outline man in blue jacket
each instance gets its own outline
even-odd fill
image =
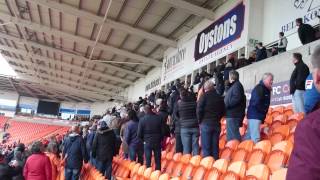
[[[65,158],[66,163],[65,164],[65,179],[68,180],[75,180],[79,179],[79,178],[83,163],[83,160],[86,164],[88,161],[88,155],[86,149],[85,143],[83,139],[79,134],[79,126],[72,126],[71,130],[72,132],[67,138],[64,144],[63,152],[62,157]]]
[[[247,113],[248,125],[247,133],[245,137],[245,139],[250,139],[254,141],[256,143],[261,140],[260,139],[260,126],[264,121],[269,108],[270,102],[271,93],[273,81],[273,74],[269,73],[265,73],[262,79],[258,85],[252,90],[251,95],[250,103],[249,104]]]
[[[238,128],[242,126],[242,122],[245,115],[246,102],[246,98],[243,87],[239,80],[239,74],[238,72],[233,70],[229,72],[229,77],[230,87],[226,94],[225,98],[224,99],[226,111],[227,133],[227,141],[233,140],[234,139],[241,140],[241,136]]]
[[[308,114],[316,110],[320,107],[320,94],[316,89],[314,83],[313,84],[312,74],[310,73],[306,80],[305,86],[306,92],[305,90],[304,101],[304,107],[306,114]]]

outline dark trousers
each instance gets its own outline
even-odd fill
[[[201,142],[203,154],[203,157],[212,156],[216,159],[215,160],[219,159],[219,138],[221,129],[220,125],[210,125],[202,124],[200,125],[201,137]]]
[[[145,155],[146,163],[147,168],[151,167],[152,152],[153,152],[155,161],[155,170],[161,170],[161,147],[160,142],[157,144],[144,144],[144,151]]]
[[[240,125],[241,122],[243,118],[226,118],[227,125],[226,129],[227,127],[227,141],[233,140],[235,139],[241,141],[241,136],[239,131]]]
[[[176,132],[175,135],[176,144],[175,145],[175,152],[178,153],[182,153],[183,151],[183,146],[181,138],[181,136],[180,132]]]
[[[96,160],[96,167],[98,171],[99,169],[99,172],[103,174],[107,179],[111,179],[112,167],[112,159],[109,160],[109,159],[105,161]]]
[[[139,148],[129,147],[129,156],[131,161],[136,161],[137,157],[138,159],[138,163],[143,164],[143,151],[142,147]]]
[[[70,169],[66,168],[65,171],[65,180],[79,180],[80,174],[81,169]]]

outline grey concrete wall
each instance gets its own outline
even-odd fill
[[[270,72],[274,74],[274,83],[290,80],[291,73],[294,69],[294,66],[292,62],[292,53],[297,52],[301,53],[303,56],[303,61],[310,67],[310,57],[313,50],[316,46],[320,44],[320,40],[311,43],[300,47],[273,57],[268,58],[262,61],[258,62],[246,67],[241,68],[237,70],[240,76],[240,80],[244,86],[245,89],[251,89],[260,81],[262,77],[265,72]]]

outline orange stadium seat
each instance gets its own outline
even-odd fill
[[[215,168],[221,172],[224,173],[226,172],[228,167],[229,163],[227,160],[223,159],[218,159],[218,160],[214,162],[213,167],[214,168]]]
[[[287,155],[283,152],[279,150],[275,150],[271,152],[268,156],[265,162],[265,164],[269,167],[272,172],[273,172],[284,167],[285,167],[285,165],[287,161]]]
[[[262,164],[258,164],[258,165],[253,166],[248,169],[246,173],[246,179],[251,179],[247,177],[253,176],[257,179],[262,180],[268,180],[270,175],[270,171],[268,167],[266,165]]]
[[[287,168],[282,168],[278,170],[273,172],[271,176],[271,180],[286,180]]]

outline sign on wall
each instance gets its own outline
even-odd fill
[[[244,29],[245,13],[245,6],[243,2],[232,9],[227,13],[214,22],[209,26],[198,34],[195,43],[194,55],[195,61],[202,64],[206,64],[213,59],[231,49],[236,50],[232,44],[232,43],[240,38]]]
[[[192,38],[192,39],[188,41],[184,44],[175,49],[171,49],[164,54],[164,58],[162,66],[162,70],[161,75],[162,73],[161,82],[164,84],[174,80],[183,76],[191,71],[193,67],[193,58],[194,44],[195,38]]]
[[[145,90],[147,93],[150,92],[154,91],[155,90],[160,88],[161,84],[161,77],[157,77],[159,78],[153,80],[149,83],[146,85]]]
[[[288,6],[290,9],[294,9],[291,11],[293,12],[294,10],[295,16],[292,16],[292,18],[288,23],[288,21],[284,24],[281,27],[281,31],[285,33],[290,31],[295,30],[296,26],[295,19],[298,18],[302,18],[304,23],[312,24],[313,25],[319,23],[320,7],[320,1],[318,0],[292,0],[291,2],[287,2],[289,3]]]
[[[290,94],[290,86],[289,81],[285,81],[281,82],[273,84],[272,89],[271,96],[270,105],[278,105],[292,103],[292,97]],[[247,104],[248,106],[251,96],[251,91],[253,90],[246,90]]]

